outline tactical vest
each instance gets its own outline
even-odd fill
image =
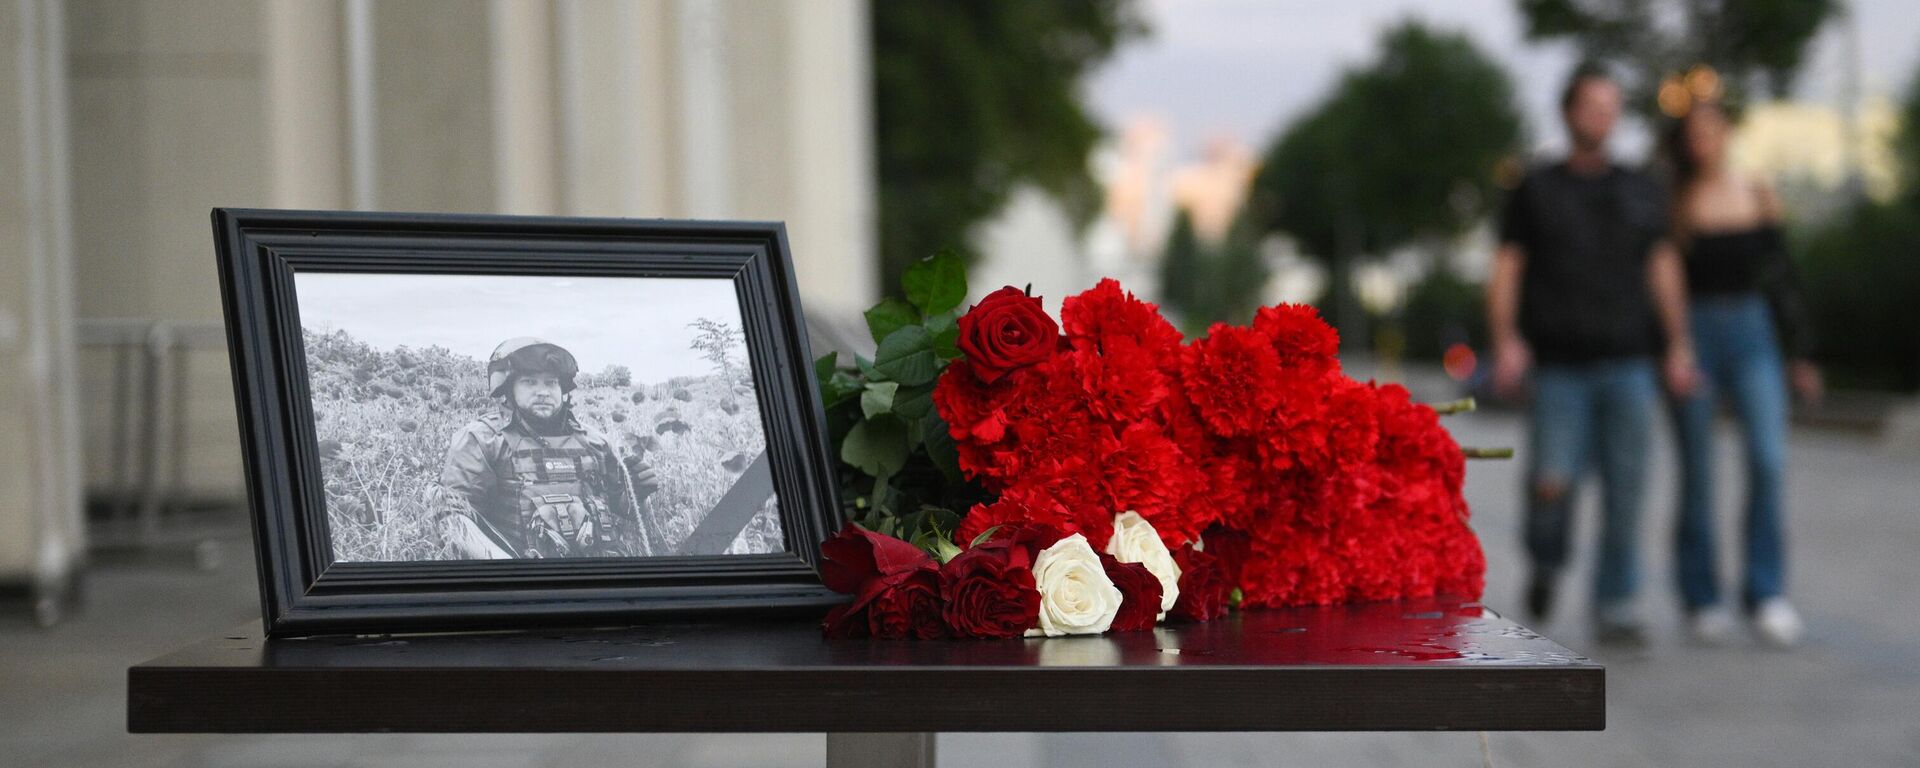
[[[601,556],[615,552],[615,518],[608,506],[607,495],[612,489],[608,473],[616,471],[579,433],[548,437],[528,435],[515,428],[503,432],[512,476],[502,478],[505,489],[516,497],[525,547],[544,557],[567,556]],[[593,525],[593,544],[584,547],[577,537],[579,526],[589,520]]]

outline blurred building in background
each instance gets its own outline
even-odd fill
[[[872,301],[876,225],[866,2],[813,0],[804,4],[690,0],[407,0],[202,0],[162,3],[24,0],[0,6],[0,101],[0,263],[13,277],[0,288],[0,427],[9,433],[0,461],[0,582],[57,585],[67,578],[86,547],[81,500],[89,494],[110,516],[199,500],[234,500],[242,485],[208,212],[214,206],[785,220],[809,312],[852,315]]]

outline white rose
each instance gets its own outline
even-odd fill
[[[1178,565],[1150,522],[1136,512],[1128,511],[1115,516],[1113,533],[1106,547],[1106,552],[1122,563],[1138,563],[1144,565],[1162,584],[1161,610],[1156,620],[1164,619],[1166,612],[1176,604],[1179,595],[1178,584],[1181,573]]]
[[[1075,634],[1098,634],[1108,630],[1120,607],[1123,595],[1107,576],[1099,558],[1083,535],[1075,533],[1062,539],[1039,553],[1032,571],[1041,600],[1039,611],[1039,629],[1026,631],[1028,636],[1044,635],[1051,637]]]

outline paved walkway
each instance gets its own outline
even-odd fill
[[[1650,652],[1625,658],[1592,648],[1583,621],[1587,557],[1568,585],[1564,618],[1536,629],[1609,665],[1609,729],[1604,733],[1490,735],[1496,766],[1790,766],[1920,765],[1920,470],[1920,454],[1890,452],[1860,437],[1807,433],[1794,438],[1790,490],[1794,594],[1811,624],[1812,640],[1797,652],[1770,652],[1745,641],[1726,649],[1694,649],[1679,642],[1666,546],[1672,471],[1658,472],[1646,529],[1648,606],[1659,628]],[[124,732],[124,668],[191,640],[258,618],[254,576],[242,542],[233,543],[226,566],[209,573],[164,565],[118,565],[95,569],[82,614],[51,630],[36,630],[17,614],[0,615],[0,764],[11,766],[461,766],[818,766],[825,755],[820,736],[130,736]],[[1476,733],[1423,734],[967,734],[942,737],[938,748],[943,766],[1280,766],[1357,765],[1477,766],[1483,763]],[[1490,561],[1489,606],[1515,608],[1522,576],[1516,538],[1518,467],[1507,461],[1470,464],[1468,494]],[[1520,423],[1511,414],[1479,413],[1449,421],[1464,445],[1515,445]],[[1723,477],[1738,481],[1732,440],[1724,440]],[[1734,534],[1736,494],[1728,493],[1722,529]],[[1595,511],[1590,501],[1582,506],[1582,533],[1591,536]],[[1656,466],[1671,467],[1670,451],[1661,448]]]

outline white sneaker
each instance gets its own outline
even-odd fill
[[[1774,597],[1761,602],[1753,612],[1752,619],[1755,631],[1763,641],[1776,647],[1787,648],[1797,645],[1802,639],[1805,629],[1803,621],[1798,613],[1784,597]]]
[[[1687,628],[1690,641],[1698,645],[1713,646],[1725,645],[1731,640],[1736,627],[1735,617],[1732,611],[1723,605],[1714,605],[1698,610],[1688,617]]]

